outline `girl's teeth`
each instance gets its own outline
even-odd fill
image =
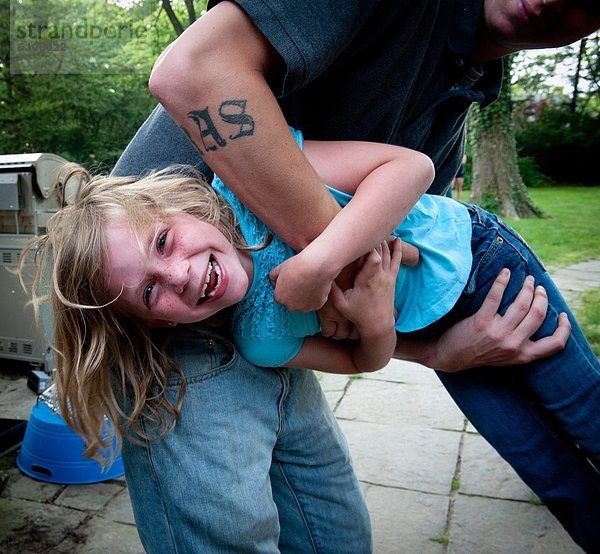
[[[221,281],[221,269],[215,260],[211,260],[208,265],[207,272],[205,278],[205,283],[203,286],[201,293],[201,299],[206,296],[206,290],[211,278],[213,270],[215,271],[217,278],[217,282],[214,288],[208,293],[207,298],[213,297],[220,285]]]
[[[212,261],[214,262],[211,262],[212,269],[214,269],[216,273],[217,277],[217,281],[215,286],[211,292],[208,295],[209,299],[211,297],[215,294],[219,287],[221,282],[221,271],[220,266],[215,262],[217,261]]]

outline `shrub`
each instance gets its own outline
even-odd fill
[[[598,152],[600,152],[600,122],[597,117],[569,111],[566,107],[545,104],[534,114],[528,113],[515,115],[516,128],[515,133],[518,146],[522,157],[532,157],[539,171],[555,180],[564,182],[597,183],[597,174]]]
[[[524,183],[529,188],[537,188],[545,186],[549,186],[553,184],[552,180],[541,172],[538,164],[532,156],[519,156],[518,160],[519,170]]]

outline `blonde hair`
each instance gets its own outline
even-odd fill
[[[156,220],[177,212],[186,212],[214,225],[237,247],[243,248],[243,241],[231,207],[190,167],[174,166],[142,178],[90,176],[84,168],[70,163],[63,182],[80,181],[74,200],[51,217],[47,225],[47,234],[32,240],[20,256],[19,271],[23,282],[25,260],[29,252],[35,252],[36,270],[31,293],[36,316],[40,322],[40,307],[45,302],[49,303],[53,319],[53,342],[57,368],[55,380],[61,413],[67,423],[83,437],[86,445],[85,454],[106,463],[114,457],[124,435],[140,440],[149,440],[172,429],[180,410],[185,390],[185,381],[179,367],[165,354],[166,345],[157,345],[152,339],[146,323],[119,311],[106,292],[106,253],[105,230],[117,214],[126,217],[134,232],[156,225]],[[176,403],[172,403],[164,394],[168,373],[179,372],[183,383]],[[116,440],[107,438],[107,418],[116,432]],[[118,402],[126,398],[128,402],[127,414]],[[151,424],[152,432],[146,431],[147,423]]]

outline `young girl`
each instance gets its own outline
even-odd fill
[[[344,208],[324,233],[299,254],[295,254],[242,204],[217,176],[211,188],[193,175],[167,170],[142,179],[98,178],[81,185],[77,199],[50,219],[47,235],[35,244],[42,252],[34,289],[41,286],[48,252],[53,258],[49,290],[58,358],[57,381],[63,415],[84,435],[90,455],[99,453],[104,414],[115,423],[123,416],[114,393],[115,386],[134,400],[125,422],[137,433],[141,414],[163,424],[179,410],[161,395],[167,373],[178,369],[151,337],[149,327],[167,327],[207,320],[231,307],[230,322],[233,339],[242,355],[257,365],[299,367],[345,373],[378,370],[394,355],[405,357],[404,336],[432,336],[476,312],[493,284],[508,281],[508,270],[495,277],[505,267],[513,273],[500,312],[513,301],[524,278],[539,283],[534,302],[545,302],[547,290],[550,304],[545,322],[533,337],[551,336],[556,324],[568,329],[566,307],[538,259],[512,230],[488,212],[441,197],[424,196],[409,209],[433,178],[430,161],[422,155],[402,148],[367,143],[323,143],[306,141],[304,153]],[[564,351],[546,359],[513,368],[474,370],[509,383],[536,404],[560,439],[565,455],[585,456],[599,463],[600,422],[595,415],[600,405],[600,366],[576,324]],[[359,341],[341,342],[319,336],[319,324],[314,312],[289,312],[274,300],[269,274],[280,263],[279,280],[294,267],[303,275],[303,284],[318,296],[331,288],[334,304],[358,327]],[[346,264],[368,251],[353,288],[343,292],[332,281]],[[385,242],[390,233],[419,248],[421,262],[415,267],[400,266],[401,252],[399,241]],[[544,497],[547,483],[528,483]],[[394,214],[408,214],[394,230]],[[589,479],[597,491],[598,475]],[[302,148],[301,134],[294,135]],[[495,434],[490,427],[483,435]]]

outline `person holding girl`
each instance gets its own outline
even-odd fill
[[[287,124],[303,130],[308,138],[324,140],[364,140],[401,145],[424,152],[433,160],[437,174],[429,192],[440,194],[451,184],[461,158],[467,111],[474,101],[486,105],[498,96],[502,70],[500,57],[522,49],[556,46],[574,41],[600,28],[597,3],[592,0],[402,0],[348,0],[310,5],[302,0],[216,1],[161,56],[150,77],[149,88],[160,103],[136,133],[113,169],[113,175],[137,177],[178,162],[195,166],[210,180],[214,171],[235,192],[236,196],[294,250],[300,252],[323,231],[340,208],[288,134]],[[261,368],[246,362],[216,328],[167,330],[170,351],[188,382],[185,402],[173,431],[143,448],[127,440],[122,452],[138,529],[146,549],[152,552],[206,552],[370,552],[369,518],[349,458],[347,444],[311,371]],[[589,484],[579,456],[563,456],[553,430],[521,391],[485,368],[476,371],[437,373],[454,400],[503,456],[510,456],[520,475],[537,489],[549,487],[545,497],[578,542],[585,547],[590,531],[581,529],[580,515],[587,510],[584,491]],[[477,313],[459,321],[442,334],[425,337],[411,333],[402,340],[402,356],[448,372],[476,366],[529,364],[565,346],[570,323],[561,318],[553,336],[531,341],[532,334],[545,319],[543,295],[529,283],[502,317],[496,313],[502,289],[524,284],[499,279]],[[292,259],[272,274],[276,278],[275,298],[291,310],[314,310],[322,304],[328,285],[326,280],[312,290]],[[328,305],[317,312],[323,336],[351,337],[351,325]],[[166,392],[176,405],[179,379],[164,379]],[[355,281],[345,269],[339,280],[345,289]],[[511,456],[517,450],[530,455]],[[396,213],[390,223],[401,221]]]
[[[171,168],[139,179],[110,177],[83,182],[77,199],[48,222],[48,234],[35,243],[44,255],[39,262],[36,286],[41,285],[48,252],[53,256],[49,295],[53,307],[59,364],[57,377],[61,407],[68,422],[83,433],[91,456],[105,448],[101,433],[104,414],[122,429],[149,438],[143,421],[155,421],[166,430],[181,408],[181,396],[173,403],[165,389],[169,372],[179,371],[164,349],[158,351],[148,329],[208,321],[227,312],[235,347],[252,363],[266,367],[310,368],[329,372],[350,373],[378,370],[394,356],[406,358],[416,340],[438,336],[478,311],[484,303],[495,317],[519,318],[540,345],[551,339],[557,325],[568,333],[570,316],[573,328],[565,349],[547,358],[512,368],[493,366],[468,371],[496,384],[499,404],[520,396],[545,424],[544,434],[531,427],[513,431],[529,441],[504,457],[519,466],[538,451],[572,459],[578,473],[561,477],[544,468],[529,484],[575,537],[587,536],[588,546],[598,539],[595,525],[600,515],[600,478],[594,468],[600,461],[600,423],[594,415],[600,406],[600,365],[540,261],[516,233],[496,217],[476,207],[429,194],[418,199],[434,179],[432,165],[427,156],[404,148],[373,143],[303,141],[300,132],[293,132],[299,147],[343,208],[321,235],[297,255],[238,199],[216,175],[211,188],[188,168]],[[354,341],[339,341],[321,336],[315,312],[290,312],[275,301],[269,276],[274,268],[308,275],[307,289],[331,288],[333,305],[356,326],[360,338]],[[366,254],[352,288],[343,291],[333,282],[345,265]],[[401,266],[402,243],[391,235],[419,247],[420,263],[414,267]],[[541,327],[528,315],[510,313],[524,303],[547,314]],[[125,418],[117,396],[132,403]],[[481,434],[498,438],[493,425],[484,426]],[[401,214],[402,221],[395,225],[392,214]],[[538,442],[550,433],[552,442]],[[575,490],[572,483],[582,483],[586,486]]]

